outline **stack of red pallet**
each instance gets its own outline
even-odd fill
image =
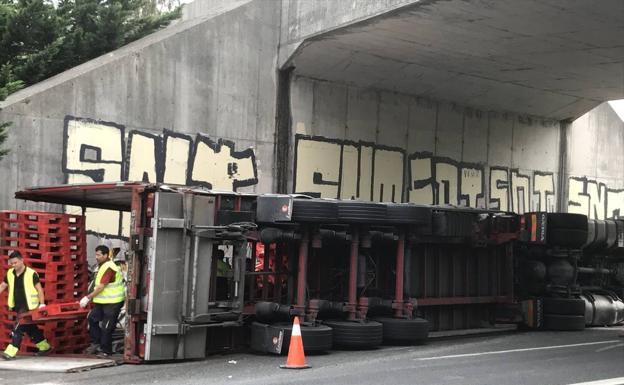
[[[8,255],[15,249],[22,254],[25,264],[35,270],[38,274],[44,290],[46,304],[76,302],[87,293],[88,279],[88,270],[86,250],[86,238],[84,217],[75,215],[30,211],[0,211],[0,272],[3,280],[8,268]],[[56,354],[80,353],[89,343],[86,319],[49,321],[39,324],[50,344],[54,346]],[[0,297],[0,345],[3,347],[10,343],[10,333],[16,314],[7,310],[6,301],[7,296],[3,293]],[[20,352],[36,352],[38,348],[25,336]]]

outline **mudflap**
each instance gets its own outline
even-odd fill
[[[251,325],[251,348],[255,351],[263,353],[281,354],[284,337],[284,330],[280,328],[271,327],[271,325],[258,322],[253,322]]]

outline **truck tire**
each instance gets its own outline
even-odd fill
[[[588,220],[588,237],[586,242],[583,246],[583,248],[588,247],[594,243],[596,238],[596,224],[595,220]]]
[[[315,353],[327,351],[331,349],[333,344],[333,332],[331,328],[325,325],[309,325],[301,324],[301,329],[302,339],[305,353]],[[281,354],[287,354],[289,347],[292,330],[292,323],[278,323],[270,326],[273,328],[282,329],[284,334]]]
[[[323,323],[333,329],[333,339],[334,347],[350,349],[370,349],[381,345],[383,338],[383,326],[380,322],[370,321],[357,322],[338,320],[328,320]]]
[[[295,199],[293,202],[293,210],[292,217],[294,221],[309,222],[335,222],[337,219],[337,205],[335,201],[316,199]]]
[[[607,223],[603,220],[595,220],[595,238],[594,242],[590,245],[592,249],[593,248],[601,248],[606,247],[607,237]]]
[[[424,342],[427,339],[429,330],[429,322],[423,318],[405,319],[382,317],[378,317],[373,319],[383,325],[383,339],[384,343],[406,345],[410,345]]]
[[[547,240],[549,244],[553,246],[557,246],[565,248],[578,249],[582,247],[586,243],[588,236],[587,230],[571,229],[556,228],[554,229],[549,229],[547,233]]]
[[[292,330],[292,324],[288,323],[284,323],[268,324],[254,321],[251,325],[251,348],[256,351],[266,353],[288,354],[288,352]],[[333,344],[332,337],[332,329],[324,325],[308,325],[302,324],[301,329],[302,339],[305,353],[310,353],[321,352],[330,350]],[[276,346],[273,337],[278,337],[281,330],[283,333],[282,346],[279,352],[275,352]]]
[[[550,330],[569,331],[573,331],[584,330],[585,326],[585,315],[570,315],[548,314],[544,314],[544,325],[546,329]]]
[[[422,206],[411,204],[394,204],[390,203],[386,204],[387,208],[387,217],[389,221],[399,223],[405,223],[427,225],[431,225],[432,211],[430,207]]]
[[[547,217],[547,221],[548,231],[552,229],[571,229],[582,230],[587,231],[588,220],[586,216],[582,214],[566,213],[548,213]]]
[[[613,248],[616,244],[618,239],[617,226],[616,222],[613,220],[605,220],[606,224],[607,232],[606,247],[609,248]]]
[[[338,219],[340,222],[355,223],[378,223],[387,221],[387,209],[385,205],[378,203],[351,201],[340,201],[337,203],[338,213]]]
[[[546,298],[548,297],[540,299],[542,300],[543,311],[545,314],[562,315],[572,315],[576,316],[585,314],[585,301],[582,299],[570,298]]]

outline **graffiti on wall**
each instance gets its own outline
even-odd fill
[[[67,183],[85,183],[115,181],[139,181],[201,186],[212,189],[234,191],[238,188],[258,184],[255,152],[250,148],[236,152],[234,142],[224,140],[214,141],[202,134],[198,134],[194,137],[166,130],[161,135],[135,130],[127,132],[123,125],[68,116],[65,120],[64,131],[63,161],[62,166]],[[124,215],[117,212],[105,210],[90,210],[87,217],[89,229],[97,233],[119,235],[123,235],[128,222]],[[76,209],[68,207],[68,212]]]
[[[573,213],[585,214],[591,219],[606,219],[613,218],[624,215],[624,189],[611,189],[605,184],[583,177],[570,177],[568,180],[568,212]]]
[[[375,145],[370,143],[341,141],[317,137],[312,138],[296,135],[296,151],[294,185],[295,191],[317,197],[329,197],[345,199],[356,199],[372,201],[384,201],[401,202],[403,198],[403,175],[395,171],[404,168],[405,154],[402,149]]]
[[[379,146],[371,143],[346,141],[297,134],[295,142],[294,192],[320,197],[377,201],[408,202],[424,204],[447,204],[479,208],[490,208],[521,213],[532,211],[555,211],[555,181],[553,173],[537,171],[529,173],[515,169],[494,166],[487,168],[481,164],[461,162],[448,158],[435,156],[428,152],[417,152],[406,156],[404,149]],[[490,183],[486,185],[488,168]]]
[[[483,177],[484,169],[481,165],[457,162],[449,158],[436,157],[427,152],[410,154],[407,167],[408,179],[410,183],[408,187],[408,201],[414,203],[423,203],[460,205],[470,207],[485,207]],[[395,172],[400,173],[404,171],[396,168]]]
[[[341,141],[316,137],[311,139],[297,134],[295,138],[296,145],[295,170],[294,187],[297,192],[319,197],[329,197],[345,199],[357,199],[375,201],[401,202],[403,198],[403,165],[405,161],[405,153],[402,149],[375,145],[370,143]]]

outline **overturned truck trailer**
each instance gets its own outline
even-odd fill
[[[264,352],[283,353],[288,345],[292,316],[299,315],[303,319],[302,332],[306,352],[335,348],[369,348],[385,343],[417,343],[426,339],[429,331],[481,328],[500,322],[518,323],[537,328],[578,330],[588,325],[615,325],[624,318],[624,221],[592,222],[582,215],[531,213],[522,216],[503,212],[446,207],[317,199],[295,195],[261,195],[211,191],[199,188],[131,182],[31,188],[15,193],[20,199],[130,212],[129,263],[126,310],[125,362],[133,363],[164,360],[200,358],[224,347],[243,344]]]

